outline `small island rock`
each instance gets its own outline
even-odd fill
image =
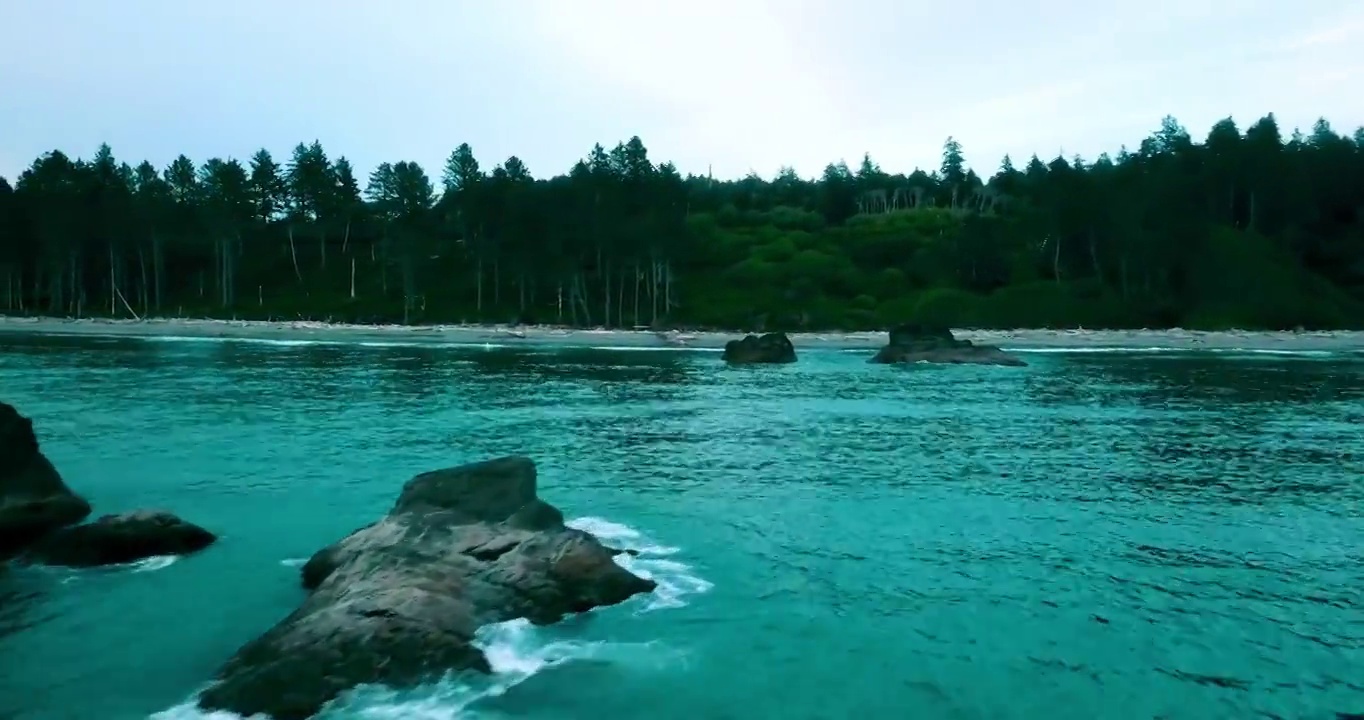
[[[26,559],[46,564],[76,567],[91,567],[129,563],[155,556],[184,555],[204,549],[217,540],[214,534],[167,512],[140,510],[123,514],[102,516],[92,523],[59,529],[40,539],[24,554]]]
[[[736,364],[775,364],[796,362],[797,358],[793,344],[785,333],[775,332],[759,336],[750,334],[741,339],[728,341],[724,347],[723,361]]]
[[[957,340],[948,328],[925,325],[903,325],[890,330],[888,343],[868,362],[885,364],[922,362],[948,364],[984,364],[1008,366],[1026,366],[1024,361],[994,346],[973,344],[970,340]]]
[[[241,648],[218,672],[214,683],[200,694],[197,704],[205,710],[228,710],[244,717],[262,713],[278,720],[300,720],[311,716],[344,691],[361,684],[378,683],[397,688],[409,687],[453,670],[491,671],[489,661],[473,642],[478,627],[517,618],[548,625],[568,614],[614,604],[655,589],[655,582],[632,574],[613,561],[612,552],[589,533],[565,527],[560,511],[537,498],[535,464],[526,457],[508,457],[419,475],[407,483],[389,515],[315,554],[302,569],[302,582],[311,593],[298,609],[260,637]]]
[[[68,488],[56,469],[41,451],[30,419],[23,416],[11,405],[0,402],[0,562],[8,559],[39,538],[56,529],[79,522],[91,513],[91,506]]]

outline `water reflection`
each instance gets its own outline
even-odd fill
[[[1094,454],[1139,458],[1142,462],[1095,469],[1095,482],[1113,483],[1141,495],[1156,495],[1173,502],[1304,503],[1329,494],[1349,503],[1364,497],[1364,486],[1355,479],[1364,473],[1364,425],[1359,400],[1364,399],[1364,374],[1357,358],[1269,358],[1249,356],[1163,353],[1137,357],[1071,356],[1021,383],[1031,403],[1056,408],[1089,407],[1093,412],[1056,420],[1051,430],[1068,436],[1088,430],[1096,434],[1092,442]],[[1348,504],[1334,509],[1350,512]]]
[[[155,369],[163,366],[168,358],[158,350],[157,344],[137,339],[65,336],[38,336],[7,333],[0,333],[0,368],[9,363],[38,361],[56,366],[101,371],[128,368]]]
[[[1099,385],[1118,384],[1132,389],[1136,398],[1146,403],[1184,405],[1201,402],[1251,404],[1318,403],[1364,399],[1364,378],[1358,359],[1351,357],[1280,357],[1160,353],[1117,361],[1113,358],[1080,355],[1069,359],[1067,366],[1076,381]]]
[[[140,504],[150,496],[233,533],[220,547],[164,573],[41,587],[43,598],[0,591],[0,628],[32,628],[0,640],[0,651],[35,659],[41,649],[68,645],[69,653],[0,678],[0,698],[29,707],[79,708],[43,717],[112,717],[90,706],[125,699],[135,677],[165,685],[146,707],[164,707],[198,687],[225,654],[298,603],[293,570],[279,572],[278,593],[240,624],[224,620],[226,641],[197,668],[177,674],[217,620],[107,634],[140,606],[162,618],[175,588],[208,619],[249,606],[284,556],[302,556],[388,507],[402,481],[421,470],[512,451],[540,460],[545,493],[566,508],[627,523],[680,546],[717,589],[686,612],[644,615],[642,639],[697,653],[687,672],[662,672],[587,689],[525,685],[534,703],[506,705],[517,711],[625,688],[668,717],[705,716],[707,708],[664,703],[703,683],[720,708],[763,697],[762,717],[838,714],[889,686],[876,668],[928,667],[955,696],[984,698],[978,717],[1018,700],[1038,706],[1064,696],[1044,691],[1068,682],[1074,715],[1119,718],[1135,699],[1179,697],[1191,717],[1251,717],[1281,701],[1321,709],[1358,690],[1361,566],[1358,556],[1364,445],[1357,365],[1343,360],[1041,354],[1026,368],[869,366],[863,353],[807,352],[791,367],[729,369],[712,353],[432,347],[290,346],[231,343],[138,343],[118,351],[159,353],[164,367],[109,374],[87,393],[72,392],[68,381],[84,372],[62,356],[0,354],[12,401],[41,409],[44,441],[74,483]],[[123,656],[87,652],[92,641],[104,648],[149,647],[143,670]],[[791,698],[790,687],[838,689]],[[1313,383],[1328,380],[1334,389],[1314,401]],[[208,596],[233,598],[223,607],[204,605]]]
[[[32,613],[44,595],[34,581],[33,574],[22,568],[11,567],[0,564],[0,644],[8,636],[39,624],[41,620]]]
[[[692,379],[692,367],[697,358],[696,354],[683,351],[637,351],[584,348],[569,348],[554,350],[526,348],[497,348],[484,351],[462,352],[462,359],[469,361],[478,373],[506,379],[537,382],[546,381],[578,381],[671,384],[683,383]]]

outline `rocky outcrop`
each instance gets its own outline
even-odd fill
[[[948,328],[923,325],[903,325],[891,330],[889,334],[889,342],[869,361],[873,363],[914,363],[918,362],[956,364],[983,364],[1013,366],[1026,366],[1024,361],[994,346],[984,345],[974,345],[970,340],[957,340]]]
[[[214,534],[162,511],[139,511],[118,515],[106,515],[89,524],[76,526],[92,512],[89,504],[70,490],[50,461],[41,453],[30,421],[9,404],[0,403],[0,562],[19,557],[18,561],[82,567],[127,563],[159,555],[185,554],[199,550],[216,541]]]
[[[587,533],[565,527],[561,512],[537,498],[535,465],[525,457],[508,457],[420,475],[407,483],[389,515],[315,554],[302,569],[302,582],[311,593],[298,609],[260,637],[239,650],[218,672],[214,684],[199,695],[198,704],[206,710],[227,710],[246,717],[261,712],[279,720],[307,719],[343,691],[366,682],[405,688],[452,670],[490,671],[488,660],[472,641],[479,626],[519,618],[546,625],[567,615],[617,603],[655,588],[654,582],[634,575],[613,562],[612,552]]]
[[[57,530],[38,540],[25,554],[25,559],[52,565],[87,567],[128,563],[155,556],[191,554],[207,547],[217,540],[214,534],[167,512],[141,510],[123,514],[103,516],[91,523]]]
[[[775,364],[796,362],[796,353],[793,345],[785,333],[775,332],[759,336],[750,334],[741,339],[728,341],[724,347],[723,358],[726,362],[736,364]]]
[[[91,512],[90,505],[68,488],[54,466],[41,452],[30,419],[20,415],[13,406],[0,402],[0,562],[8,559],[39,538],[56,529],[79,522]]]

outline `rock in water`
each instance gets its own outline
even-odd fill
[[[750,334],[739,340],[730,340],[724,347],[723,358],[726,362],[738,364],[756,364],[763,363],[772,364],[796,362],[797,358],[793,344],[785,333],[775,332],[759,336]]]
[[[910,324],[891,329],[888,342],[869,362],[876,363],[912,363],[919,362],[957,364],[985,364],[1011,366],[1026,366],[1024,361],[994,346],[976,345],[967,340],[957,340],[948,328],[928,325]]]
[[[279,720],[297,720],[315,715],[324,704],[356,685],[373,683],[406,688],[453,670],[491,671],[486,657],[472,643],[476,629],[484,625],[523,617],[544,625],[570,614],[617,603],[655,588],[655,583],[632,574],[614,562],[612,552],[587,533],[564,527],[562,513],[537,498],[535,464],[525,457],[508,457],[419,475],[407,483],[389,515],[315,554],[302,569],[302,581],[311,594],[295,612],[240,650],[219,670],[214,683],[199,696],[198,705],[207,710],[226,710],[248,717],[261,712]]]
[[[52,464],[41,452],[30,419],[23,417],[13,406],[0,402],[0,561],[6,560],[40,537],[55,529],[79,522],[91,512],[89,504],[70,490]]]
[[[214,534],[167,512],[142,510],[123,514],[102,516],[92,523],[57,530],[39,540],[25,554],[25,558],[51,565],[88,567],[127,563],[155,556],[188,554],[206,548],[217,540]]]

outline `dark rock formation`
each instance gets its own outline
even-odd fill
[[[564,527],[561,512],[537,498],[535,465],[527,458],[509,457],[420,475],[407,483],[389,515],[315,554],[302,569],[303,585],[312,592],[300,607],[264,635],[240,649],[218,672],[215,683],[201,694],[197,703],[206,710],[228,710],[247,717],[260,712],[279,720],[308,718],[340,693],[358,684],[379,683],[394,687],[411,686],[450,670],[491,671],[485,655],[471,643],[479,626],[521,617],[545,625],[570,614],[617,603],[654,588],[656,583],[633,575],[612,561],[612,552],[587,533]]]
[[[913,324],[900,326],[891,330],[889,334],[889,342],[869,361],[873,363],[912,363],[919,362],[957,364],[984,364],[1014,366],[1026,366],[1024,361],[993,346],[975,345],[968,340],[957,340],[948,328]]]
[[[775,332],[759,336],[750,334],[739,340],[730,340],[724,347],[723,358],[726,362],[738,364],[779,363],[793,363],[797,359],[794,347],[785,333]]]
[[[0,402],[0,561],[6,560],[40,537],[55,529],[79,522],[91,512],[89,504],[70,490],[49,460],[41,453],[30,419],[23,417],[13,406]]]
[[[206,548],[217,540],[214,534],[167,512],[142,510],[123,514],[102,516],[92,523],[57,530],[40,539],[25,554],[23,558],[47,564],[80,567],[88,567],[127,563],[155,556],[188,554]]]

